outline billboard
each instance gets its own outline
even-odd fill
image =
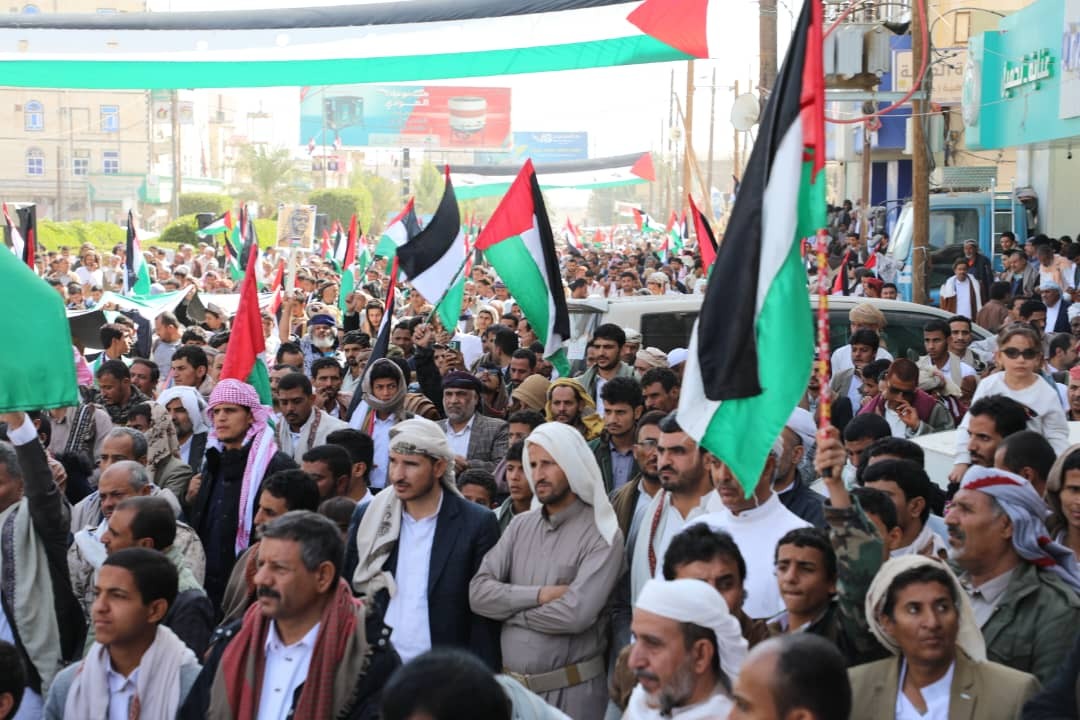
[[[338,138],[345,147],[405,147],[455,150],[507,151],[511,146],[510,88],[370,85],[369,84],[302,88],[301,93],[300,144],[332,145]]]
[[[588,159],[588,132],[514,132],[511,156],[514,161],[522,161],[527,158],[531,158],[535,164]]]

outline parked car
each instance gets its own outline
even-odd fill
[[[595,328],[605,322],[639,330],[643,334],[643,347],[656,347],[666,352],[678,347],[686,347],[704,295],[634,296],[630,297],[571,299],[567,300],[571,323],[570,359],[583,359],[585,347]],[[886,345],[894,357],[907,357],[914,360],[924,353],[923,328],[928,321],[935,319],[948,319],[950,314],[938,308],[901,301],[873,299],[845,296],[829,297],[830,343],[834,349],[847,343],[850,331],[848,313],[853,306],[864,302],[873,304],[882,310],[887,320],[884,336]],[[977,325],[973,325],[974,341],[990,338],[991,333]],[[813,311],[817,312],[818,296],[810,297]]]

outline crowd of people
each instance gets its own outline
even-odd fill
[[[230,314],[211,300],[219,285],[212,246],[153,257],[156,291],[196,287],[209,300],[199,321],[187,299],[143,327],[122,313],[100,329],[100,355],[76,358],[82,400],[77,406],[1,416],[0,471],[0,717],[45,718],[604,718],[1076,718],[1080,662],[1080,446],[1070,446],[1068,420],[1080,417],[1080,370],[1074,337],[1045,322],[1047,302],[1011,299],[1024,274],[989,285],[1004,311],[992,343],[974,347],[970,301],[922,329],[926,354],[892,357],[885,315],[869,301],[851,309],[849,342],[833,352],[829,377],[814,375],[756,478],[739,478],[681,427],[677,411],[687,351],[646,346],[638,329],[598,323],[568,375],[559,377],[502,280],[481,263],[472,266],[459,327],[443,328],[427,299],[400,286],[387,353],[371,361],[389,282],[385,257],[373,262],[339,311],[337,271],[316,256],[306,256],[278,312],[262,311],[273,407],[262,405],[254,386],[221,374],[230,339]],[[701,292],[705,271],[693,253],[662,258],[646,246],[563,254],[560,262],[568,297]],[[96,253],[83,251],[71,271],[63,251],[45,259],[47,279],[71,302],[84,274],[97,281]],[[947,477],[929,477],[918,436],[956,428],[954,465]],[[1056,281],[1039,277],[1032,288],[1046,300]],[[822,397],[830,397],[831,421],[821,428]]]

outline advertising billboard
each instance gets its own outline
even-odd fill
[[[588,132],[514,132],[511,156],[516,161],[522,161],[526,158],[531,158],[535,164],[588,159]]]
[[[507,151],[511,147],[510,106],[511,89],[507,88],[369,85],[347,85],[303,88],[301,92],[300,144],[332,145],[338,138],[344,147],[404,147],[454,150]]]

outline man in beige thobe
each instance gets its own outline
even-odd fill
[[[495,547],[485,557],[470,585],[470,605],[474,613],[503,622],[501,640],[504,671],[574,719],[603,718],[607,701],[605,655],[607,620],[602,618],[615,585],[625,566],[624,544],[613,509],[607,499],[599,467],[580,433],[571,426],[553,422],[539,426],[525,441],[525,474],[541,507],[515,517]]]

